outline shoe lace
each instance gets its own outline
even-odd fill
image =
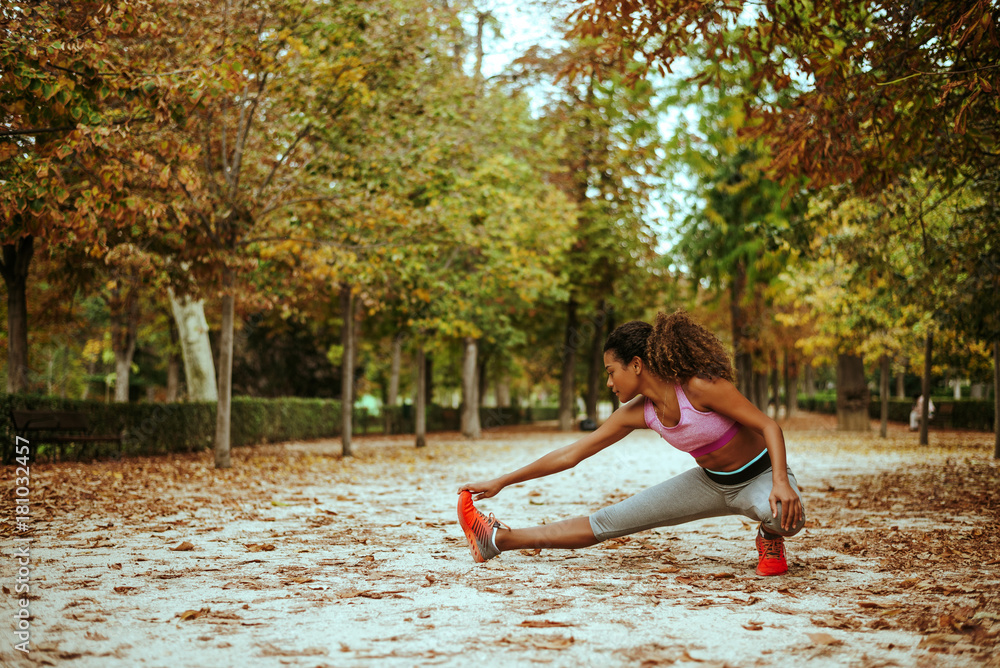
[[[496,519],[493,513],[490,513],[487,518],[487,522],[490,527],[494,527],[499,526],[509,530],[512,528]]]
[[[784,557],[784,542],[782,538],[768,539],[762,537],[763,551],[763,557],[766,558],[780,559]]]

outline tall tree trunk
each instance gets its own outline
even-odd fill
[[[481,408],[486,400],[488,385],[488,358],[481,353],[477,353],[478,361],[476,374],[477,394],[477,416],[479,408]]]
[[[576,413],[575,393],[574,389],[577,343],[576,339],[578,326],[576,312],[577,305],[575,299],[571,297],[567,304],[567,318],[563,351],[562,370],[559,403],[559,427],[561,431],[569,431],[573,429]]]
[[[179,298],[175,296],[172,290],[167,290],[179,336],[184,364],[187,401],[218,401],[218,387],[216,379],[215,364],[209,338],[209,330],[202,300],[195,301],[186,296]]]
[[[598,419],[597,409],[604,372],[603,349],[603,343],[605,336],[606,302],[602,299],[599,305],[599,310],[593,324],[593,331],[589,358],[588,383],[585,405],[587,418],[596,423]]]
[[[806,395],[811,397],[816,394],[814,371],[812,364],[810,363],[805,365],[805,391]]]
[[[343,352],[341,378],[342,440],[342,456],[347,457],[352,455],[353,404],[354,394],[354,347],[355,343],[354,330],[354,295],[351,286],[347,284],[341,284],[341,308],[343,320],[342,339]]]
[[[130,399],[129,392],[131,367],[135,346],[134,341],[129,350],[115,350],[115,370],[116,368],[114,401],[117,403],[128,403]]]
[[[404,338],[402,334],[397,334],[393,339],[392,345],[390,375],[388,387],[387,404],[390,407],[395,407],[398,402],[403,341]]]
[[[214,451],[215,457],[215,466],[218,470],[231,468],[230,446],[231,442],[231,407],[234,324],[234,298],[230,291],[222,297],[222,318],[219,349],[219,361],[217,417]],[[231,280],[226,280],[227,292],[232,290]]]
[[[509,373],[505,367],[496,380],[495,389],[498,408],[505,408],[511,405]]]
[[[390,373],[385,404],[383,412],[384,422],[384,433],[388,435],[393,433],[395,428],[393,420],[398,402],[399,394],[401,362],[404,335],[400,333],[393,338],[391,349],[391,360]]]
[[[165,399],[166,403],[176,403],[179,395],[181,359],[177,353],[171,353],[168,359],[167,374],[166,396]]]
[[[607,310],[606,324],[605,328],[608,336],[615,330],[615,312],[613,307],[609,307]],[[616,411],[619,407],[619,401],[617,396],[611,393],[610,398],[612,406],[612,411]]]
[[[112,346],[116,362],[115,391],[114,402],[125,403],[129,401],[130,372],[136,346],[139,315],[138,278],[123,272],[117,279],[111,302],[112,318]]]
[[[478,366],[478,347],[476,339],[472,337],[464,337],[463,342],[462,385],[462,393],[461,432],[463,436],[469,439],[478,439],[481,435],[481,430],[479,416],[479,406],[477,374]]]
[[[1000,339],[995,339],[993,345],[994,369],[994,426],[995,444],[994,455],[995,459],[1000,459]]]
[[[768,402],[773,401],[774,409],[774,418],[777,419],[779,415],[779,407],[781,404],[779,378],[779,370],[776,350],[770,353],[770,386]]]
[[[8,346],[8,359],[6,392],[12,394],[26,391],[29,384],[28,329],[26,289],[30,265],[34,250],[34,237],[24,236],[16,242],[3,245],[0,271],[7,286]]]
[[[870,423],[868,414],[869,394],[865,378],[862,358],[856,355],[840,353],[837,359],[837,407],[838,431],[864,432],[870,430]]]
[[[730,289],[730,302],[733,354],[738,389],[750,402],[760,405],[753,399],[755,392],[752,356],[748,346],[747,337],[748,324],[746,310],[743,305],[745,295],[747,278],[745,264],[740,259],[735,266]]]
[[[890,377],[891,373],[890,358],[887,354],[882,354],[880,362],[880,435],[883,438],[887,437],[887,431],[889,412]]]
[[[85,382],[81,394],[80,399],[85,401],[85,400],[89,399],[91,388],[91,382]],[[96,372],[96,361],[89,361],[86,365],[87,375],[92,377]]]
[[[432,405],[434,400],[434,389],[433,376],[434,360],[432,356],[425,352],[424,355],[425,377],[425,393],[426,407]]]
[[[177,402],[179,390],[179,381],[181,358],[177,351],[179,346],[179,338],[174,325],[168,324],[168,328],[170,341],[170,351],[168,355],[166,399],[167,404]]]
[[[920,418],[919,443],[922,445],[929,445],[929,408],[931,401],[930,395],[931,389],[932,356],[933,342],[933,334],[928,332],[925,339],[925,349],[924,368],[922,380],[922,389],[923,405]]]
[[[417,376],[415,386],[415,397],[414,401],[416,448],[426,447],[426,416],[428,387],[427,376],[427,361],[422,343],[419,343],[417,351],[416,360]]]
[[[784,352],[784,371],[785,399],[786,417],[790,418],[794,416],[798,409],[799,372],[797,357],[786,348]]]
[[[896,377],[896,398],[902,399],[906,399],[905,386],[905,371],[902,369],[897,372]]]
[[[768,376],[766,371],[763,372],[754,370],[752,374],[754,383],[753,388],[752,400],[759,410],[765,413],[767,412],[767,398]]]

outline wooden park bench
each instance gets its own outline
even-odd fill
[[[11,416],[15,434],[28,441],[30,450],[29,458],[34,461],[39,443],[56,444],[57,454],[61,455],[61,444],[74,443],[82,445],[98,442],[118,442],[117,455],[121,453],[122,434],[95,435],[90,433],[90,425],[87,415],[81,412],[42,410],[11,410]],[[8,444],[5,452],[4,461],[10,463],[13,459],[14,442]]]
[[[930,423],[938,427],[947,428],[952,428],[953,419],[954,403],[950,402],[941,402],[934,414],[930,419]]]

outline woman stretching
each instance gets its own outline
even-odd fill
[[[698,519],[726,515],[743,515],[760,522],[756,539],[759,575],[777,575],[787,572],[783,537],[795,535],[804,525],[804,512],[794,477],[786,465],[786,452],[781,428],[735,389],[730,361],[719,340],[681,311],[672,315],[658,314],[654,326],[637,320],[622,325],[613,331],[603,348],[609,387],[623,404],[599,429],[513,472],[487,481],[461,485],[457,512],[475,561],[483,562],[506,550],[532,548],[580,548],[655,527],[670,526]],[[588,516],[525,529],[512,529],[475,509],[473,501],[493,497],[505,487],[569,469],[625,437],[636,428],[650,427],[676,448],[690,454],[699,466]]]

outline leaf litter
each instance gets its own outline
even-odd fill
[[[1000,629],[1000,471],[991,457],[991,436],[973,432],[932,432],[933,446],[921,448],[905,429],[892,429],[889,438],[838,433],[828,417],[807,414],[784,423],[790,463],[800,482],[808,516],[807,529],[788,542],[790,574],[768,580],[754,575],[753,524],[744,518],[718,518],[636,534],[581,551],[523,550],[475,566],[454,517],[457,485],[515,468],[574,438],[550,429],[513,427],[490,430],[475,444],[452,434],[435,434],[429,447],[416,451],[410,437],[357,438],[355,458],[341,459],[337,440],[237,448],[232,469],[216,471],[209,452],[87,463],[40,463],[32,467],[32,659],[0,647],[3,665],[50,665],[70,659],[78,666],[125,666],[148,662],[269,665],[278,657],[284,666],[463,665],[475,661],[514,666],[537,662],[565,665],[856,665],[997,666]],[[505,490],[480,506],[515,527],[588,514],[692,466],[650,433],[636,433],[572,471]],[[16,605],[8,572],[1,600]],[[3,519],[0,537],[13,537],[13,524]],[[9,508],[14,490],[9,483],[2,489]]]

